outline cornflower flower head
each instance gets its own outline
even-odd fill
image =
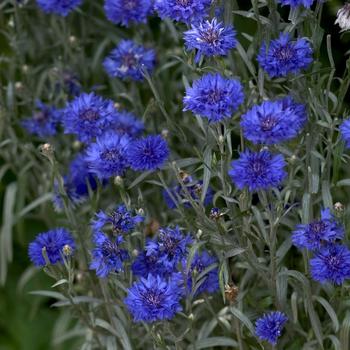
[[[231,163],[232,168],[229,172],[229,175],[236,186],[240,189],[249,188],[247,189],[251,192],[268,189],[280,186],[287,174],[284,168],[286,164],[284,157],[280,154],[273,154],[269,151],[265,149],[259,152],[254,152],[247,150],[241,153],[239,159],[235,160]]]
[[[129,165],[127,154],[127,148],[130,142],[130,138],[125,135],[122,136],[113,132],[108,132],[97,138],[96,142],[89,145],[86,151],[85,159],[88,164],[89,171],[97,176],[101,180],[107,179],[113,176],[122,176]]]
[[[95,138],[102,135],[110,126],[116,117],[116,112],[113,101],[104,99],[94,93],[83,93],[76,97],[72,102],[68,103],[63,112],[63,125],[66,134],[73,134],[77,137],[79,141],[86,142],[90,142]]]
[[[296,8],[297,7],[302,6],[306,8],[310,8],[314,2],[314,0],[278,0],[279,3],[283,5],[288,5],[292,7],[292,8]]]
[[[127,251],[121,248],[121,246],[124,241],[123,237],[119,235],[112,239],[110,238],[102,232],[95,232],[93,236],[93,240],[95,247],[92,251],[92,260],[89,267],[92,270],[96,270],[96,275],[101,278],[107,277],[112,272],[119,272],[123,270],[123,262],[129,259],[129,255]]]
[[[281,33],[278,39],[273,40],[272,39],[268,46],[265,41],[261,47],[257,59],[260,65],[268,74],[271,78],[278,77],[285,77],[289,74],[298,74],[303,70],[307,69],[313,61],[313,50],[309,42],[304,38],[299,38],[294,41],[291,38],[289,34]]]
[[[67,175],[63,177],[64,182],[63,185],[69,200],[71,201],[73,205],[78,204],[84,201],[87,197],[89,193],[89,189],[93,191],[97,188],[97,182],[93,174],[89,171],[87,163],[84,154],[78,154],[72,161],[69,167],[69,171]],[[59,192],[57,181],[54,187],[54,194],[53,201],[54,205],[57,210],[61,210],[63,208],[63,204],[61,195]]]
[[[168,158],[170,153],[168,145],[165,139],[164,139],[159,135],[151,135],[146,137],[133,141],[128,148],[128,160],[132,169],[136,171],[147,171],[159,169],[166,161]]]
[[[310,261],[310,265],[311,275],[314,280],[323,283],[330,282],[337,285],[341,285],[344,281],[346,279],[350,278],[350,252],[348,248],[344,245],[338,244],[330,244],[321,248]]]
[[[346,148],[350,148],[350,119],[347,119],[343,121],[339,127],[341,135],[341,137],[345,143]]]
[[[56,228],[46,232],[38,234],[35,239],[29,244],[28,253],[30,260],[38,267],[47,265],[45,259],[43,255],[43,250],[45,250],[45,253],[48,259],[51,264],[55,264],[59,262],[63,262],[62,256],[64,247],[66,246],[70,248],[70,255],[75,249],[75,243],[69,231],[64,228]]]
[[[35,103],[36,110],[33,114],[31,118],[24,119],[21,123],[22,127],[25,128],[28,133],[35,135],[41,138],[51,137],[57,133],[57,126],[60,120],[61,112],[55,108],[49,105],[44,104],[39,99]]]
[[[154,69],[156,58],[155,51],[151,49],[147,49],[142,46],[137,44],[131,40],[121,40],[115,50],[114,48],[105,59],[103,65],[107,73],[111,77],[117,77],[126,80],[130,79],[131,80],[140,81],[144,79],[143,70],[148,71],[150,74]]]
[[[155,0],[154,7],[158,14],[162,19],[169,18],[173,20],[178,22],[191,23],[200,21],[204,18],[208,16],[210,6],[212,1],[210,0]]]
[[[176,279],[168,278],[164,278],[160,276],[154,276],[150,274],[145,278],[140,278],[140,280],[134,283],[130,289],[129,287],[127,296],[123,301],[132,315],[135,322],[142,322],[151,323],[156,321],[171,320],[176,314],[182,310],[181,303],[180,305],[181,294],[179,291],[178,281]]]
[[[274,311],[266,314],[262,317],[257,320],[255,326],[255,331],[257,336],[262,340],[268,341],[271,345],[276,345],[279,337],[281,336],[283,328],[288,320],[287,316],[282,312],[278,311]]]
[[[144,124],[141,120],[137,118],[134,114],[126,111],[117,111],[116,117],[112,123],[111,127],[111,131],[112,130],[122,135],[127,135],[131,138],[136,138],[140,136],[144,130],[145,129]]]
[[[105,0],[104,9],[106,16],[112,23],[127,27],[130,27],[132,24],[145,23],[147,22],[147,18],[152,10],[152,0]]]
[[[293,244],[299,248],[306,248],[310,250],[319,250],[326,243],[333,243],[338,239],[342,239],[344,236],[344,228],[335,218],[331,213],[329,208],[328,208],[321,211],[321,218],[312,222],[308,224],[303,224],[297,225],[295,229],[292,234],[292,240]]]
[[[107,213],[103,211],[96,212],[95,218],[92,222],[92,227],[95,233],[107,228],[105,227],[110,228],[113,234],[123,234],[130,233],[136,226],[136,225],[144,220],[143,216],[137,214],[135,215],[130,211],[126,207],[124,204],[118,206],[113,210]]]
[[[206,118],[211,122],[219,122],[226,118],[230,118],[238,109],[244,100],[243,88],[239,80],[226,78],[219,74],[213,74],[209,73],[204,75],[200,78],[194,81],[192,87],[186,88],[186,94],[183,100],[184,104],[184,112],[189,110],[194,113]]]
[[[236,37],[236,32],[231,25],[226,27],[215,18],[210,21],[209,20],[196,24],[192,24],[192,28],[184,33],[184,38],[187,51],[197,50],[195,61],[199,62],[201,56],[213,57],[211,56],[226,56],[230,50],[234,48],[237,44]]]
[[[295,103],[290,96],[274,101],[265,101],[259,105],[254,105],[249,111],[242,115],[240,124],[243,130],[244,137],[255,144],[267,144],[265,145],[277,144],[295,138],[301,131],[307,120],[306,110],[305,105]]]
[[[66,16],[72,11],[79,6],[82,2],[82,0],[37,0],[37,3],[41,10],[45,12],[46,13],[50,13],[62,16]]]
[[[196,296],[202,293],[213,293],[219,290],[218,268],[213,266],[219,262],[218,261],[217,258],[211,255],[205,250],[200,253],[196,253],[191,263],[191,266],[189,271],[189,275],[187,279],[187,287],[190,292],[193,288],[197,288],[193,291],[195,296]],[[210,267],[211,265],[213,268],[203,275],[201,275],[203,271]],[[196,286],[195,287],[193,281],[197,281]],[[185,269],[186,265],[184,262],[183,266]],[[200,279],[198,280],[199,275]]]

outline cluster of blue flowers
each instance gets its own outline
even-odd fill
[[[314,256],[310,261],[310,268],[313,279],[322,283],[329,282],[339,285],[343,283],[345,279],[350,279],[350,251],[346,246],[339,243],[344,237],[345,232],[344,228],[331,213],[329,208],[321,210],[321,218],[310,223],[297,225],[292,234],[292,241],[294,245],[300,249],[305,248],[313,252]]]
[[[200,253],[196,253],[190,263],[190,269],[187,271],[189,247],[195,242],[189,234],[185,235],[182,233],[179,227],[169,228],[161,228],[156,239],[147,240],[144,250],[139,253],[132,265],[133,274],[142,278],[130,288],[125,302],[133,316],[135,321],[139,321],[150,322],[158,320],[171,319],[181,308],[180,302],[183,296],[190,295],[196,296],[201,293],[212,293],[217,291],[219,287],[218,276],[218,270],[216,266],[217,259],[204,250]],[[214,267],[209,271],[201,275],[200,274],[210,266]],[[153,302],[153,295],[157,295],[157,303]],[[170,303],[171,300],[177,302],[174,304]],[[141,276],[148,276],[146,279]],[[157,314],[158,309],[162,310]],[[140,294],[140,290],[145,292]]]

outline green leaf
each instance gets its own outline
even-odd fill
[[[233,307],[230,307],[230,310],[234,316],[238,318],[249,330],[251,334],[252,335],[256,334],[255,333],[254,327],[252,323],[247,316],[244,315],[240,310],[235,307],[231,306]]]
[[[189,346],[188,349],[191,350],[197,350],[210,348],[215,347],[238,347],[238,343],[234,340],[230,338],[224,337],[209,337],[211,338],[202,339],[197,341],[194,346]]]

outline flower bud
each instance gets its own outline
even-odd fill
[[[67,244],[65,245],[64,246],[62,250],[64,255],[68,257],[72,255],[73,251],[71,246]]]
[[[114,179],[114,184],[117,186],[122,186],[123,184],[123,178],[120,176],[116,176]]]

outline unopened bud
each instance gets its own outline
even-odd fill
[[[117,109],[119,109],[121,107],[120,103],[116,102],[114,104],[114,108]]]
[[[218,220],[222,215],[222,214],[219,208],[212,208],[210,212],[210,216],[209,214],[210,219],[214,220]]]
[[[62,251],[63,249],[63,254],[68,257],[69,256],[71,256],[73,252],[73,250],[71,246],[67,244],[66,245],[65,244],[63,248]]]
[[[334,209],[336,213],[338,216],[342,214],[343,213],[345,208],[344,209],[344,205],[340,202],[336,202],[334,205]]]
[[[139,255],[139,251],[136,249],[135,248],[132,252],[132,256],[135,257],[137,257]]]
[[[16,90],[20,90],[24,87],[23,86],[22,82],[18,81],[15,83],[15,88]]]
[[[139,208],[137,212],[139,214],[137,215],[144,216],[145,213],[143,208]]]
[[[72,34],[69,38],[69,43],[71,44],[75,44],[77,40],[78,39],[74,36]]]
[[[169,130],[165,129],[164,128],[161,132],[161,136],[165,139],[167,139],[169,135]]]
[[[114,179],[114,184],[117,186],[122,186],[123,184],[123,178],[120,176],[116,176]]]
[[[220,135],[218,139],[219,143],[223,144],[225,140],[223,135]]]
[[[29,66],[25,64],[22,66],[22,69],[23,73],[27,73],[29,69]]]
[[[41,153],[46,157],[50,159],[52,159],[52,158],[54,154],[54,147],[49,143],[44,143],[46,144],[42,144],[39,148]]]
[[[201,229],[198,229],[197,234],[196,235],[198,239],[202,236],[203,232]]]
[[[80,142],[81,141],[75,140],[72,145],[74,150],[80,150],[80,149],[82,145],[82,143]]]

